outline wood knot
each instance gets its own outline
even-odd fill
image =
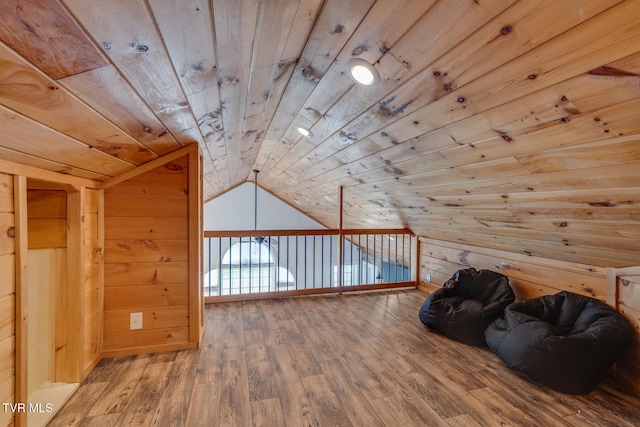
[[[513,138],[511,138],[508,134],[504,133],[500,134],[500,135],[502,139],[508,142],[513,142]]]
[[[508,26],[503,27],[501,30],[501,34],[504,35],[508,34],[512,31],[512,27],[508,25]]]
[[[155,251],[157,251],[160,249],[158,245],[152,240],[144,239],[146,240],[141,240],[141,244],[142,243],[147,247]]]
[[[349,140],[353,141],[357,141],[358,138],[357,137],[354,133],[350,132],[346,133],[344,133],[344,137]]]
[[[615,204],[608,201],[604,201],[602,202],[590,202],[589,205],[596,207],[615,207]]]
[[[465,98],[463,97],[458,97],[457,100],[458,103],[463,103],[465,100]]]
[[[352,52],[352,56],[358,56],[368,50],[368,48],[364,45],[360,45],[355,48],[354,48]]]
[[[7,229],[7,233],[6,233],[9,238],[15,238],[15,227],[12,226]]]

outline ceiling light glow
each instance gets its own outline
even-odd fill
[[[365,67],[360,65],[357,65],[351,68],[351,73],[355,80],[359,82],[364,85],[369,85],[373,84],[374,80],[374,75],[370,70]]]
[[[373,65],[362,59],[358,58],[353,58],[348,63],[349,74],[355,82],[361,85],[371,87],[378,85],[380,82],[380,76],[377,70]]]
[[[312,137],[313,135],[313,133],[309,129],[302,126],[297,126],[296,129],[302,136],[307,137]]]

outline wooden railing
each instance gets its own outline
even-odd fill
[[[407,229],[367,230],[363,229],[327,230],[296,230],[204,231],[204,276],[203,281],[205,302],[212,302],[329,293],[336,293],[413,286],[417,284],[417,238]]]

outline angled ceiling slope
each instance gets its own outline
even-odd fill
[[[336,221],[338,186],[345,186],[346,226],[407,227],[419,234],[440,239],[604,266],[638,264],[639,236],[640,83],[640,2],[615,0],[516,1],[512,0],[274,0],[49,0],[5,0],[0,5],[0,158],[101,182],[190,144],[199,143],[205,158],[205,200],[252,179],[252,169],[260,170],[261,187],[327,225]],[[347,63],[355,57],[374,65],[381,75],[379,84],[367,88],[353,82],[347,74]],[[295,128],[308,128],[312,135],[304,138]]]

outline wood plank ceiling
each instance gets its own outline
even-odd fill
[[[631,0],[192,0],[3,0],[0,5],[0,158],[82,177],[104,180],[192,143],[199,143],[205,155],[205,199],[209,199],[253,178],[252,169],[260,170],[259,185],[328,226],[336,226],[339,185],[345,186],[345,226],[406,227],[423,236],[602,266],[640,264],[640,1]],[[375,64],[383,79],[374,89],[357,85],[346,75],[346,62],[354,56]],[[313,137],[305,139],[294,130],[298,124],[312,129]]]

